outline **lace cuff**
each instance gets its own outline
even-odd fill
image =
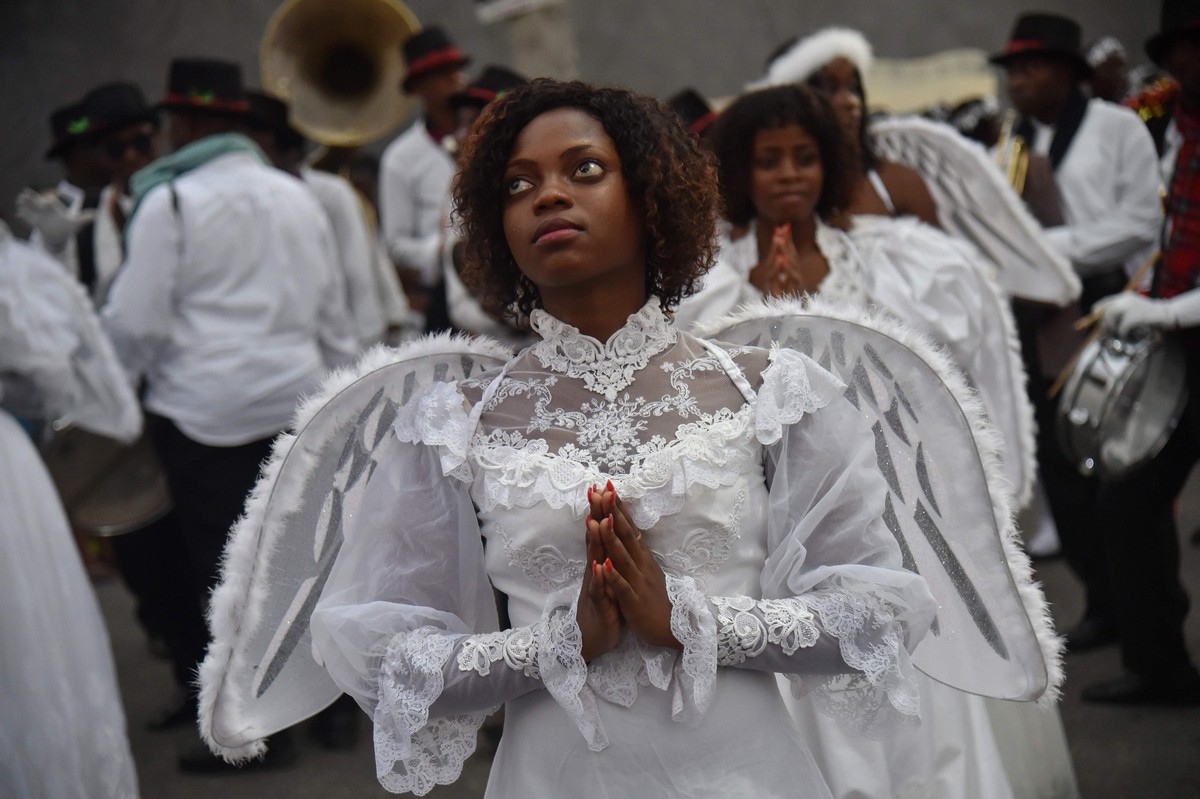
[[[717,638],[716,623],[706,597],[695,580],[687,576],[678,576],[667,573],[665,577],[668,597],[672,605],[671,620],[671,631],[684,648],[675,669],[675,692],[672,705],[673,718],[681,720],[691,715],[691,711],[698,715],[703,713],[712,699],[717,665]]]
[[[589,749],[599,752],[608,746],[608,738],[599,717],[595,695],[587,685],[588,669],[582,655],[582,634],[577,622],[578,587],[566,587],[548,597],[535,639],[537,666],[546,689],[560,706],[567,712],[587,741]]]
[[[769,644],[779,647],[784,655],[791,656],[800,648],[809,648],[816,644],[820,633],[813,613],[800,597],[757,601],[745,596],[713,597],[711,601],[716,609],[717,629],[717,664],[723,666],[737,666],[748,658],[760,655]]]
[[[890,604],[874,595],[844,590],[827,590],[806,594],[803,599],[816,614],[822,629],[837,640],[841,658],[854,672],[823,676],[818,684],[806,687],[796,675],[789,675],[794,695],[799,696],[812,691],[815,704],[849,733],[878,739],[892,733],[897,726],[910,726],[919,723],[920,699],[914,671],[904,641],[904,631]]]
[[[541,678],[538,663],[538,642],[543,626],[540,622],[530,626],[484,634],[471,635],[462,641],[456,660],[458,669],[462,671],[474,671],[481,676],[488,676],[491,672],[491,665],[501,660],[510,668],[532,678]]]
[[[376,764],[378,781],[389,791],[425,795],[436,785],[453,783],[460,776],[463,763],[475,751],[477,730],[489,712],[472,713],[429,720],[429,708],[443,691],[443,670],[451,655],[455,638],[435,627],[422,627],[414,631],[398,634],[392,640],[384,657],[379,677],[379,700],[373,716]]]

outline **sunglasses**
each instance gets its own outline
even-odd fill
[[[143,134],[129,139],[112,141],[105,143],[104,148],[109,157],[116,159],[122,158],[131,147],[140,155],[146,155],[150,153],[153,146],[153,137],[147,134]]]

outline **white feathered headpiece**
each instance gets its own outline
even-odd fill
[[[770,64],[766,75],[758,81],[749,85],[748,89],[758,89],[803,82],[835,58],[844,57],[856,67],[860,74],[865,74],[873,62],[873,52],[870,44],[860,32],[849,28],[831,27],[822,30],[800,40]]]

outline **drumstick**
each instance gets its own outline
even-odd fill
[[[1156,250],[1126,285],[1123,291],[1129,291],[1133,290],[1141,283],[1147,272],[1157,260],[1161,251]],[[1103,311],[1094,311],[1074,322],[1074,328],[1081,331],[1090,327],[1099,321],[1103,315]]]
[[[1060,373],[1046,395],[1053,400],[1061,390],[1073,372],[1083,351],[1098,338],[1102,331],[1102,327],[1096,326],[1076,351],[1068,363]],[[1126,285],[1123,291],[1131,291],[1139,285],[1158,258],[1160,251],[1156,250],[1150,257],[1139,269]],[[1096,324],[1103,315],[1103,311],[1094,311],[1074,323],[1076,330],[1083,330]]]

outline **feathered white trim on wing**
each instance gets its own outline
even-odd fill
[[[443,334],[424,337],[395,348],[380,344],[365,352],[355,364],[332,370],[314,393],[298,402],[290,432],[281,433],[273,442],[272,452],[246,501],[245,510],[231,529],[222,557],[222,579],[212,594],[207,616],[211,641],[199,671],[199,733],[212,752],[235,764],[265,754],[267,744],[262,738],[239,746],[225,746],[212,736],[217,700],[239,703],[241,698],[233,693],[222,694],[223,676],[245,664],[237,646],[242,631],[255,630],[261,620],[261,609],[265,602],[265,584],[253,581],[255,571],[266,567],[274,551],[260,550],[261,545],[278,545],[281,529],[267,529],[268,510],[274,503],[289,508],[298,498],[294,494],[303,489],[304,479],[280,480],[281,471],[299,435],[314,417],[337,399],[350,386],[379,369],[427,355],[457,353],[494,358],[503,362],[512,358],[512,350],[490,339]],[[289,474],[306,474],[314,465],[308,457],[303,463],[289,464]],[[351,406],[338,412],[347,417],[356,416],[362,409]],[[234,715],[241,716],[241,708],[234,706]]]
[[[695,334],[701,338],[719,337],[719,331],[742,323],[792,315],[823,316],[871,328],[897,341],[910,350],[933,369],[954,397],[968,421],[990,491],[995,519],[1007,565],[1041,649],[1047,672],[1047,688],[1038,701],[1040,705],[1052,704],[1059,699],[1063,678],[1063,642],[1056,632],[1049,606],[1039,584],[1034,581],[1032,565],[1019,537],[1011,486],[1005,476],[1001,461],[1004,444],[1002,433],[988,420],[981,398],[969,385],[945,348],[896,320],[881,310],[814,298],[768,298],[744,305],[732,314],[704,325]]]
[[[950,126],[910,115],[876,121],[870,129],[878,156],[907,165],[921,174],[938,204],[939,219],[944,229],[975,244],[999,268],[998,281],[1010,295],[1062,306],[1078,298],[1082,286],[1069,261],[1050,245],[1043,230],[980,143],[967,139]],[[993,243],[998,239],[1005,244],[1001,249]]]
[[[840,27],[829,27],[802,39],[773,61],[764,77],[747,86],[747,90],[753,90],[803,82],[835,58],[844,57],[856,67],[861,75],[865,75],[873,62],[872,46],[861,32],[852,29]]]

